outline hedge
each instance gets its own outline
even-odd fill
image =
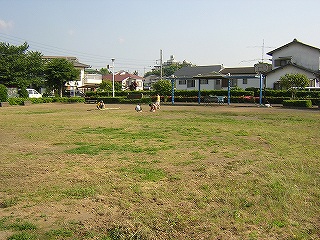
[[[283,102],[283,106],[290,107],[297,107],[308,108],[312,108],[312,104],[311,100],[284,100]]]
[[[42,98],[8,98],[8,101],[10,105],[24,105],[24,102],[27,101],[32,101],[30,102],[34,104],[45,103],[59,102],[64,103],[81,103],[85,102],[85,98],[81,97],[44,97]]]

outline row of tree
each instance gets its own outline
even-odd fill
[[[44,87],[49,91],[55,90],[61,97],[62,95],[63,89],[66,83],[70,81],[74,81],[78,79],[80,74],[80,71],[74,67],[73,63],[65,59],[59,58],[53,59],[49,61],[44,61],[40,52],[28,50],[29,46],[26,42],[19,46],[11,45],[4,42],[0,42],[0,83],[8,87],[14,87],[18,88],[22,91],[29,87],[36,88]]]

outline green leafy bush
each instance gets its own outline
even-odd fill
[[[308,108],[312,108],[312,104],[311,100],[284,100],[283,102],[283,106],[292,107],[299,107]]]
[[[8,98],[8,101],[10,105],[23,105],[24,103],[25,100],[26,102],[26,98]]]
[[[0,102],[6,102],[8,98],[8,94],[6,86],[2,84],[0,84]]]

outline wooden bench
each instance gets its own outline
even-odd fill
[[[97,99],[94,99],[86,98],[85,101],[86,104],[96,104],[97,103]]]
[[[224,103],[224,99],[227,97],[223,96],[218,96],[208,95],[210,96],[205,96],[204,99],[204,103],[208,104],[213,103],[217,103],[222,104]]]
[[[10,106],[9,102],[0,102],[0,107],[9,107]]]
[[[127,97],[127,99],[139,99],[143,98],[143,94],[141,93],[129,93]]]
[[[25,106],[29,106],[33,103],[30,101],[24,101],[23,104]]]

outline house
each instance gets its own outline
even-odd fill
[[[255,71],[255,68],[250,66],[251,67],[227,67],[222,69],[219,73],[223,75],[231,74],[229,75],[233,77],[230,79],[231,83],[231,87],[238,87],[242,89],[251,88],[260,88],[260,79]],[[223,89],[228,88],[228,80],[223,78],[221,86]]]
[[[288,73],[298,73],[306,75],[310,80],[310,87],[320,87],[319,83],[320,53],[320,49],[303,43],[295,39],[293,41],[286,44],[271,51],[266,54],[272,56],[272,70],[266,73],[266,88],[279,88],[279,81],[280,77]]]
[[[53,59],[60,58],[65,59],[73,63],[73,65],[75,68],[80,70],[80,75],[78,79],[77,80],[66,83],[66,90],[69,91],[72,96],[74,94],[76,89],[81,89],[84,91],[93,89],[97,87],[102,81],[102,75],[100,74],[89,74],[85,72],[85,69],[89,68],[91,66],[86,64],[80,63],[76,57],[68,56],[44,56],[41,58],[45,61],[49,61]]]
[[[129,73],[124,71],[121,71],[114,74],[114,81],[117,82],[121,83],[122,87],[122,90],[129,90],[131,85],[135,85],[136,86],[136,90],[143,90],[143,78],[139,76],[132,74]],[[113,74],[106,74],[108,75],[103,75],[102,78],[103,80],[107,80],[112,81],[113,79]]]
[[[160,78],[160,76],[154,75],[148,75],[150,76],[146,76],[143,81],[143,85],[145,90],[149,90],[151,89],[153,84],[157,82]]]
[[[194,76],[201,74],[206,74],[212,72],[219,72],[223,67],[223,65],[211,65],[207,66],[189,66],[183,67],[180,69],[174,72],[174,76],[176,84],[176,89],[179,90],[198,90],[199,85],[199,81],[194,78]],[[201,79],[200,81],[201,89],[221,89],[221,81],[219,80],[214,80],[208,81],[208,79]]]
[[[260,88],[260,80],[255,71],[255,67],[223,67],[223,65],[213,65],[211,66],[185,67],[178,70],[174,73],[176,80],[176,89],[183,90],[199,90],[199,80],[201,90],[211,90],[228,89],[228,80],[224,78],[222,79],[215,78],[211,79],[203,76],[208,75],[214,74],[218,74],[225,75],[230,74],[231,87],[238,87],[243,89],[251,87]],[[201,78],[197,79],[197,76],[201,76]]]

